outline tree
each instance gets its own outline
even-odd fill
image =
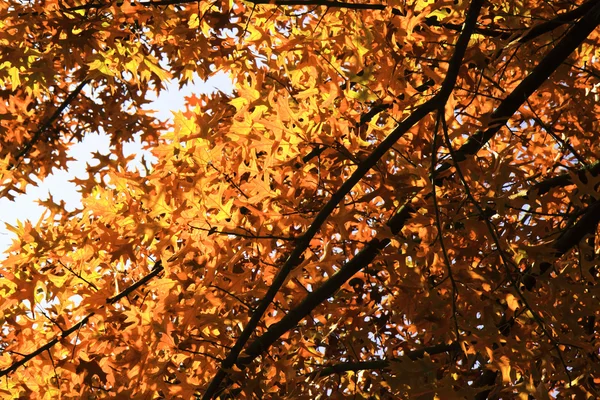
[[[600,396],[598,228],[600,217],[598,115],[600,2],[538,1],[486,2],[482,0],[342,2],[332,0],[154,1],[11,0],[0,3],[0,134],[0,191],[11,199],[56,168],[67,168],[67,148],[90,132],[102,132],[111,138],[111,155],[95,154],[99,165],[88,167],[88,179],[74,179],[82,194],[82,208],[70,213],[51,198],[40,201],[47,211],[40,221],[8,227],[17,235],[1,268],[0,393],[8,398],[319,398],[592,398]],[[196,75],[204,79],[220,70],[230,74],[235,92],[188,97],[186,111],[174,113],[173,124],[163,123],[141,108],[150,92],[160,92],[171,77],[184,84]],[[156,159],[137,165],[123,155],[122,144],[139,135]]]

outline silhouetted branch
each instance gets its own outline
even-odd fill
[[[291,310],[278,322],[270,326],[267,331],[248,346],[241,357],[237,360],[236,365],[241,369],[265,351],[278,339],[285,333],[296,326],[303,319],[307,316],[317,307],[335,294],[345,282],[362,269],[369,265],[379,253],[379,251],[389,244],[389,239],[380,240],[376,239],[372,239],[359,253],[344,265],[318,288],[309,294],[295,307]]]
[[[55,345],[83,327],[95,313],[93,312],[85,316],[77,323],[70,328],[65,330],[59,335],[41,347],[40,347],[31,353],[24,355],[22,359],[14,363],[10,366],[0,371],[0,377],[5,376],[13,372],[26,363],[40,354],[51,349]],[[113,304],[125,297],[145,284],[161,272],[164,270],[160,260],[154,266],[151,272],[129,287],[118,294],[106,300],[107,304]]]
[[[211,381],[203,396],[203,399],[211,399],[220,391],[221,383],[228,374],[228,370],[237,362],[240,353],[254,331],[264,313],[287,278],[292,269],[300,263],[304,252],[308,247],[311,240],[338,205],[352,189],[362,178],[410,128],[430,113],[445,104],[454,87],[463,58],[484,0],[473,0],[467,13],[464,28],[457,41],[454,52],[451,58],[447,74],[438,93],[432,98],[419,107],[396,127],[371,153],[364,161],[359,164],[354,172],[332,196],[325,206],[319,212],[306,232],[299,238],[296,246],[276,276],[260,304],[216,374]]]
[[[473,156],[499,131],[526,100],[532,94],[537,90],[564,61],[593,31],[600,23],[600,3],[596,2],[595,6],[572,27],[559,43],[551,50],[547,54],[526,78],[505,98],[491,115],[491,126],[482,131],[478,131],[467,140],[455,153],[456,157],[455,162],[463,161],[469,156]],[[437,169],[437,175],[451,168],[453,163],[446,162]],[[440,184],[442,180],[438,178],[436,184]]]
[[[547,193],[553,188],[562,187],[574,184],[572,174],[566,173],[554,177],[546,179],[535,184],[527,191],[527,196],[536,191],[540,195]],[[575,171],[575,174],[582,183],[587,183],[587,173],[594,177],[600,173],[600,160],[594,163]]]
[[[449,344],[440,344],[411,351],[406,351],[404,357],[400,358],[394,358],[377,360],[354,362],[346,362],[324,367],[310,374],[311,377],[316,378],[325,377],[334,374],[339,374],[351,371],[374,370],[383,370],[389,368],[392,363],[397,362],[402,362],[405,357],[413,361],[424,357],[425,353],[429,354],[430,356],[449,352],[454,352],[460,350],[460,344],[457,342],[453,342]]]
[[[596,201],[587,208],[585,212],[574,225],[562,233],[554,242],[552,246],[556,251],[554,255],[556,258],[560,257],[581,241],[583,237],[593,232],[600,221],[600,201]]]
[[[28,154],[42,136],[60,116],[63,111],[67,108],[89,82],[87,79],[81,82],[65,99],[49,118],[34,132],[31,138],[24,148],[19,151],[14,157],[14,162],[9,166],[9,170],[14,168],[18,165],[22,158],[28,155]]]
[[[266,239],[288,241],[294,241],[298,238],[286,236],[268,235],[256,235],[231,231],[226,231],[220,230],[220,231],[213,227],[211,228],[198,227],[188,224],[189,227],[193,229],[208,232],[208,235],[214,234],[232,236],[250,239]]]

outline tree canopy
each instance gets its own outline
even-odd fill
[[[39,200],[46,210],[41,220],[8,226],[16,236],[0,268],[0,394],[7,398],[255,399],[262,398],[369,398],[373,399],[600,398],[600,279],[598,225],[600,218],[600,101],[600,1],[389,0],[385,2],[318,0],[7,0],[0,2],[0,193],[11,200],[56,169],[67,169],[69,146],[98,131],[110,138],[111,154],[94,153],[97,163],[74,181],[82,195],[82,207],[72,212],[51,198]],[[205,79],[218,72],[229,74],[235,90],[188,97],[185,110],[173,113],[173,123],[161,121],[143,106],[173,78],[183,85],[198,77]],[[138,137],[153,157],[138,164],[123,153],[123,144]]]

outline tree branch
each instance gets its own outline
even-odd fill
[[[62,113],[72,102],[89,82],[91,80],[85,79],[74,89],[54,112],[33,134],[31,138],[24,148],[19,151],[14,157],[14,163],[10,164],[8,169],[10,170],[16,167],[20,163],[21,159],[27,155],[39,140],[41,137],[59,117]]]
[[[585,212],[574,225],[562,233],[554,242],[552,246],[555,250],[554,257],[558,258],[562,256],[581,241],[583,237],[593,232],[600,221],[600,200],[599,200],[588,206]]]
[[[62,333],[44,345],[31,353],[24,355],[22,359],[14,363],[8,367],[0,371],[0,378],[13,372],[26,363],[40,354],[51,349],[55,345],[83,327],[95,313],[93,312],[88,314],[77,323],[67,330],[62,331]],[[125,297],[145,284],[161,272],[163,271],[163,267],[161,261],[155,263],[151,272],[135,283],[118,294],[112,297],[107,299],[106,304],[113,304]]]
[[[535,184],[527,191],[527,196],[535,191],[540,195],[547,193],[554,188],[567,186],[573,184],[572,174],[566,173],[554,177],[546,179]],[[600,172],[600,161],[598,161],[575,171],[575,175],[584,183],[587,183],[587,174],[589,174],[593,177],[596,177]]]
[[[232,231],[218,230],[214,227],[209,228],[199,227],[192,225],[188,223],[188,226],[193,229],[208,232],[208,236],[213,234],[229,236],[233,236],[243,238],[259,240],[260,239],[278,240],[287,241],[294,241],[298,238],[290,236],[264,235],[256,235],[248,233],[244,233],[236,232]]]
[[[423,348],[418,350],[406,351],[404,357],[366,361],[340,363],[325,367],[310,374],[311,377],[316,378],[325,377],[334,374],[339,374],[350,371],[373,370],[381,370],[386,369],[394,362],[401,362],[407,358],[413,361],[424,357],[425,353],[431,355],[435,355],[448,352],[452,352],[460,350],[460,344],[457,342],[453,342],[449,344],[440,344]]]
[[[505,98],[491,115],[492,124],[487,129],[478,131],[467,140],[455,153],[456,157],[455,162],[463,161],[468,157],[476,154],[506,123],[531,94],[535,92],[566,59],[589,35],[600,23],[600,3],[596,2],[592,9],[572,27],[560,42],[552,49],[523,81]],[[437,169],[436,176],[452,167],[452,163],[446,162]],[[442,178],[436,180],[437,185],[441,184]]]
[[[372,239],[358,254],[345,264],[334,274],[319,287],[315,290],[307,295],[298,305],[291,310],[278,322],[270,326],[267,331],[248,346],[241,356],[237,360],[236,364],[240,369],[247,365],[269,348],[270,346],[286,332],[293,328],[313,310],[329,298],[332,297],[343,284],[359,271],[369,265],[382,249],[389,244],[389,239],[380,240],[376,239]]]
[[[484,0],[473,0],[468,10],[464,28],[459,37],[453,54],[451,58],[449,68],[440,90],[436,95],[418,108],[392,131],[357,168],[348,180],[344,182],[337,192],[333,194],[329,201],[317,215],[308,229],[299,239],[296,246],[280,270],[267,292],[217,373],[213,378],[204,394],[202,399],[210,399],[219,392],[222,380],[228,375],[227,371],[235,364],[241,351],[255,329],[262,316],[285,281],[291,270],[299,264],[303,253],[309,246],[311,240],[338,205],[350,191],[362,178],[410,128],[431,112],[437,109],[446,102],[454,87],[460,66],[476,23],[482,5]]]

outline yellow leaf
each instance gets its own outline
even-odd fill
[[[16,67],[10,67],[9,70],[10,80],[13,87],[15,87],[21,84],[20,78],[19,75],[19,69]]]
[[[319,94],[319,89],[315,88],[311,88],[303,91],[296,95],[296,99],[301,100],[303,99],[312,97],[318,94]]]
[[[233,105],[236,109],[236,111],[240,111],[242,108],[248,104],[248,100],[244,98],[240,97],[238,97],[229,101],[229,104]]]
[[[42,281],[37,281],[35,289],[34,298],[37,303],[41,303],[46,297],[47,288],[45,283]]]
[[[499,367],[501,371],[502,375],[502,379],[504,383],[508,383],[512,381],[510,377],[511,368],[510,364],[510,361],[506,356],[502,356],[500,360],[499,361]]]
[[[188,26],[189,28],[194,29],[198,27],[199,25],[200,19],[198,15],[199,14],[193,13],[190,17],[189,21],[188,22]]]
[[[348,93],[348,97],[357,100],[361,102],[365,102],[374,101],[378,99],[379,98],[368,89],[366,88],[362,88],[358,91],[349,90]]]
[[[170,80],[171,77],[169,73],[161,68],[156,64],[155,64],[147,58],[145,60],[144,58],[144,63],[148,68],[151,72],[158,76],[158,78],[162,81],[166,81]]]
[[[109,67],[105,61],[98,59],[97,59],[90,63],[88,65],[91,71],[99,71],[101,74],[109,76],[115,76],[115,74]]]
[[[507,294],[506,299],[508,307],[513,311],[515,311],[519,306],[519,302],[517,298],[511,294]]]

